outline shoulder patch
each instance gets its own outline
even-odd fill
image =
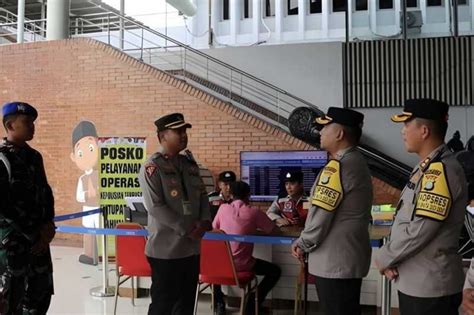
[[[426,217],[440,221],[444,221],[448,216],[452,201],[451,195],[449,188],[443,163],[441,162],[434,162],[429,165],[422,178],[421,189],[417,197],[415,209],[415,215],[419,216]]]
[[[149,178],[150,177],[151,177],[154,173],[158,167],[155,163],[151,162],[150,162],[145,165],[145,171]]]
[[[312,205],[314,205],[328,211],[333,211],[336,209],[343,197],[343,191],[341,179],[340,162],[336,160],[330,160],[326,165],[321,172],[314,190],[311,200]]]

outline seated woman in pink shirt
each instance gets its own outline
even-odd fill
[[[257,229],[262,231],[267,234],[272,233],[276,227],[266,214],[256,208],[249,205],[250,188],[247,183],[240,181],[232,182],[230,188],[234,201],[230,204],[225,204],[221,205],[213,222],[213,228],[222,230],[228,234],[249,235],[256,234]],[[250,243],[230,242],[235,267],[237,271],[253,271],[258,275],[265,276],[258,286],[259,308],[267,295],[272,289],[279,279],[281,274],[281,269],[275,264],[260,259],[256,259],[252,256],[254,244]],[[254,310],[254,298],[250,298],[247,306],[248,314]]]

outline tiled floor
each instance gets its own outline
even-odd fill
[[[81,252],[81,248],[58,246],[52,246],[53,261],[54,265],[55,292],[48,314],[50,315],[69,314],[67,315],[80,314],[88,315],[97,314],[113,314],[114,297],[102,298],[93,297],[89,294],[90,289],[102,285],[102,276],[101,269],[96,266],[90,266],[79,263],[78,258]],[[149,298],[140,298],[135,300],[136,306],[132,306],[131,302],[129,298],[119,298],[117,314],[147,314],[148,306],[150,302]],[[211,314],[209,299],[203,297],[200,301],[198,310],[198,314]],[[286,309],[273,310],[273,314],[280,315],[293,314],[292,310]],[[374,307],[365,307],[363,315],[375,314],[376,312]],[[115,284],[115,272],[110,272],[110,283]],[[231,309],[227,314],[238,314],[238,309]],[[314,308],[309,314],[322,314]],[[114,265],[110,265],[110,270],[113,270]]]

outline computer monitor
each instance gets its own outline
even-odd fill
[[[251,188],[251,200],[256,201],[272,201],[278,196],[286,195],[286,193],[283,180],[288,172],[293,171],[302,171],[304,175],[303,181],[305,190],[308,194],[321,169],[324,167],[328,159],[327,151],[317,150],[312,151],[264,151],[260,152],[250,151],[245,151],[240,153],[241,180],[247,182]]]

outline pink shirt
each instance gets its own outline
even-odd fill
[[[221,205],[213,222],[213,228],[223,230],[226,234],[249,235],[256,234],[257,229],[261,230],[267,234],[271,233],[275,225],[268,217],[265,213],[254,207],[244,204],[244,202],[240,200],[236,200],[229,204],[225,204]],[[256,260],[252,257],[253,249],[253,243],[234,242],[230,242],[232,254],[233,255],[235,267],[237,271],[252,271],[255,261]]]

